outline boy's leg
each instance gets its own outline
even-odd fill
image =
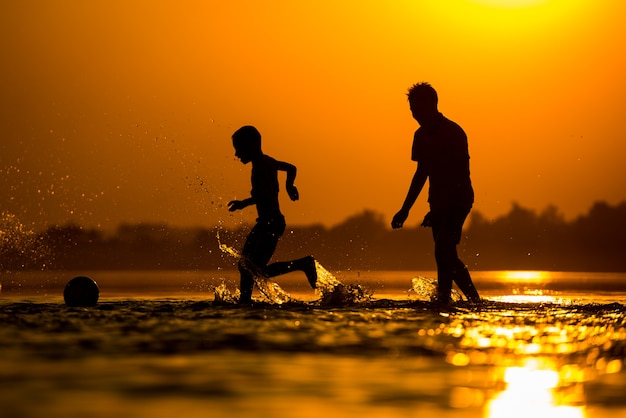
[[[251,230],[246,239],[242,252],[241,258],[238,263],[238,267],[240,274],[240,303],[250,303],[251,301],[252,294],[254,283],[253,275],[248,262],[251,260],[258,246],[258,242],[260,239],[260,232],[257,224]]]
[[[260,274],[267,275],[265,269],[275,250],[279,239],[284,231],[285,227],[284,219],[275,219],[277,220],[258,221],[250,232],[247,238],[242,251],[242,259],[239,263],[240,279],[240,301],[246,303],[251,301],[251,296],[254,284],[254,274]]]
[[[238,267],[240,274],[240,296],[239,303],[250,303],[252,298],[252,294],[254,282],[253,277],[249,270],[244,264],[240,262]]]
[[[303,271],[306,275],[309,282],[312,288],[316,288],[317,284],[317,273],[315,261],[312,255],[303,258],[291,261],[279,262],[272,263],[265,268],[265,271],[268,277],[273,277],[291,272],[291,271],[298,270]]]

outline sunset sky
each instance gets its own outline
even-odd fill
[[[0,3],[0,135],[0,207],[34,229],[70,222],[110,230],[122,222],[163,222],[178,226],[207,226],[255,220],[254,209],[229,214],[225,205],[229,200],[248,197],[250,167],[235,159],[229,135],[242,125],[253,124],[262,132],[265,153],[298,166],[297,186],[302,199],[294,204],[283,193],[281,205],[289,224],[320,223],[331,226],[367,208],[383,214],[387,223],[402,203],[416,164],[410,160],[412,135],[418,125],[411,117],[405,95],[410,84],[428,80],[439,92],[441,112],[464,127],[469,139],[472,177],[476,193],[475,209],[491,219],[509,212],[513,202],[538,211],[555,204],[567,220],[583,214],[598,200],[613,204],[626,200],[626,24],[625,0],[483,0],[337,1],[296,2],[292,1],[26,0]],[[426,192],[419,199],[406,225],[418,224],[427,210]]]

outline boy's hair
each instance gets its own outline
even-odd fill
[[[259,131],[253,126],[243,126],[233,133],[232,138],[234,146],[242,145],[246,145],[252,148],[260,150],[261,148],[261,135]]]
[[[429,104],[436,107],[438,103],[438,97],[437,93],[433,87],[429,83],[425,82],[421,82],[413,85],[409,88],[407,94],[409,103],[420,103]]]

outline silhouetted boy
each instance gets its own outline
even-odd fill
[[[254,283],[253,274],[257,272],[266,277],[272,277],[280,275],[296,270],[304,271],[311,286],[316,287],[317,275],[314,257],[309,256],[293,261],[268,264],[286,227],[285,220],[280,210],[278,196],[279,191],[278,176],[278,170],[287,172],[286,183],[286,190],[292,201],[298,200],[299,196],[298,191],[294,185],[296,174],[296,167],[289,163],[278,161],[262,152],[261,145],[261,135],[254,126],[244,126],[235,132],[232,136],[233,145],[235,149],[235,156],[240,159],[243,164],[252,163],[251,183],[252,183],[251,197],[243,200],[233,200],[228,203],[229,211],[239,210],[255,204],[258,215],[256,223],[247,238],[242,251],[242,257],[238,265],[240,273],[240,303],[250,303]]]
[[[412,149],[412,160],[417,162],[417,167],[403,205],[392,221],[392,228],[401,228],[408,216],[427,179],[429,180],[429,198],[430,212],[425,216],[422,226],[431,227],[434,239],[438,278],[437,301],[446,304],[450,302],[452,284],[453,280],[469,300],[476,302],[480,301],[480,297],[473,284],[468,270],[457,254],[457,246],[460,242],[463,224],[473,205],[474,194],[470,178],[468,144],[466,134],[460,126],[443,116],[438,110],[438,95],[429,83],[417,83],[409,89],[407,95],[413,118],[419,123],[420,127],[415,131]]]

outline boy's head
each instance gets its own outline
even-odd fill
[[[260,155],[262,153],[261,148],[261,135],[257,129],[253,126],[243,126],[234,133],[233,132],[232,139],[233,145],[235,149],[235,156],[239,158],[241,162],[245,164],[251,161],[256,155]]]
[[[421,82],[410,87],[407,93],[408,99],[413,117],[422,125],[438,113],[438,95],[434,88],[428,82]]]

